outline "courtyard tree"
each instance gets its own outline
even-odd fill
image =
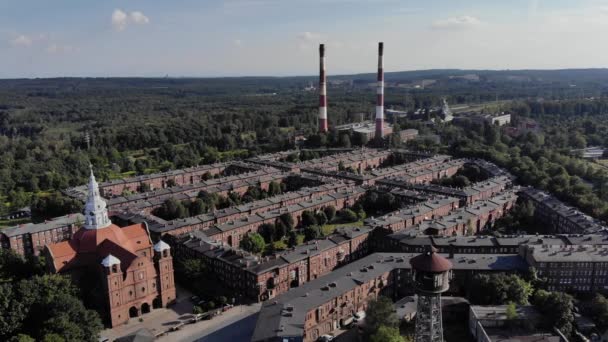
[[[369,341],[372,342],[407,342],[400,334],[398,328],[389,327],[382,325],[370,336]]]
[[[397,315],[396,315],[393,303],[389,298],[380,295],[378,298],[370,300],[366,311],[365,324],[365,330],[367,335],[370,336],[378,332],[381,327],[396,329],[398,328],[399,322]]]
[[[258,233],[251,233],[246,235],[241,239],[240,243],[240,247],[245,250],[252,253],[257,254],[261,253],[264,250],[265,244],[264,238]]]

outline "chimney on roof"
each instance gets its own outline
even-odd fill
[[[319,78],[319,115],[318,119],[319,131],[321,133],[325,133],[328,131],[327,112],[327,100],[326,79],[325,56],[325,48],[324,44],[320,44],[319,47],[320,67]]]

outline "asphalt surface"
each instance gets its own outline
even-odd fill
[[[194,340],[197,342],[222,342],[226,341],[235,342],[250,342],[256,325],[258,313],[254,313],[242,319],[231,323],[229,322],[224,326],[217,330],[205,336]]]

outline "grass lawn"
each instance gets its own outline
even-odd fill
[[[274,246],[275,250],[279,251],[280,250],[285,250],[287,247],[287,245],[285,241],[283,240],[279,240],[281,241],[276,241],[274,242]]]
[[[346,223],[328,224],[322,226],[321,229],[324,236],[326,236],[332,234],[337,228],[344,227],[359,227],[363,226],[363,220],[361,220],[354,222],[350,223]]]

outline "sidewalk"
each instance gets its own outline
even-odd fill
[[[192,313],[193,304],[190,301],[191,293],[183,288],[178,288],[176,303],[168,308],[163,308],[155,309],[148,313],[135,318],[131,318],[127,324],[122,325],[109,329],[105,329],[99,335],[112,341],[115,339],[132,333],[143,328],[150,330],[154,335],[165,331],[171,327],[183,322],[187,322],[189,319],[195,317]]]

